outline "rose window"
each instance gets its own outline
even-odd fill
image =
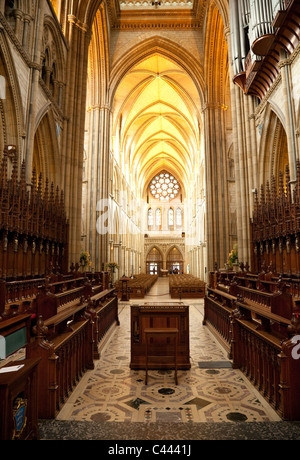
[[[155,176],[151,182],[150,187],[150,191],[152,196],[156,199],[163,201],[171,201],[179,195],[180,191],[180,185],[175,177],[168,173],[162,173],[159,175]]]

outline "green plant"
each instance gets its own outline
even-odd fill
[[[111,262],[106,264],[106,268],[110,268],[112,270],[118,269],[119,267],[119,265],[115,262]]]
[[[81,253],[80,258],[80,265],[84,267],[85,268],[89,267],[93,264],[92,263],[90,259],[90,254],[86,251],[85,251]]]
[[[236,263],[238,259],[238,249],[236,244],[233,249],[231,251],[228,256],[227,262],[230,267],[232,267],[234,263]]]

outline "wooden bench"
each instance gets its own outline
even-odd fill
[[[170,292],[171,298],[183,299],[190,298],[204,298],[206,290],[206,283],[199,279],[191,275],[170,275],[169,278],[170,288]]]
[[[140,299],[145,297],[157,280],[159,276],[151,275],[140,274],[138,275],[134,275],[134,278],[127,278],[127,287],[130,298],[136,299]],[[122,289],[122,277],[116,284],[116,288],[118,291],[118,298],[124,296],[124,293]]]

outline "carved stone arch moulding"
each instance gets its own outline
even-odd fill
[[[206,71],[206,80],[208,96],[210,101],[222,106],[221,101],[225,101],[226,88],[229,88],[229,73],[228,50],[227,42],[225,37],[223,20],[219,9],[214,2],[211,2],[206,22],[204,59]]]
[[[216,5],[218,9],[222,19],[224,26],[224,28],[226,28],[230,26],[229,11],[229,4],[228,0],[214,0],[214,2]]]
[[[58,29],[56,24],[51,16],[46,16],[44,21],[43,44],[43,58],[47,49],[49,52],[49,62],[48,64],[52,67],[54,63],[56,67],[56,79],[61,82],[65,82],[65,60],[60,31]]]
[[[3,141],[7,144],[11,144],[16,145],[18,151],[21,152],[22,146],[22,139],[25,133],[24,118],[22,99],[19,80],[7,41],[4,34],[0,32],[0,58],[2,61],[1,67],[6,81],[6,98],[2,104],[1,116],[3,124],[3,134],[4,138]],[[5,109],[5,105],[10,107],[10,109]],[[18,161],[22,161],[20,157]],[[1,147],[1,152],[4,150]],[[10,117],[8,120],[8,113]]]
[[[146,260],[147,260],[149,255],[153,249],[156,249],[159,253],[161,256],[162,260],[163,260],[165,255],[165,251],[159,244],[155,243],[156,244],[151,244],[147,247],[145,252]]]
[[[185,255],[183,251],[184,251],[184,247],[182,247],[182,245],[175,244],[171,244],[167,246],[166,257],[168,257],[170,253],[174,248],[178,250],[183,260],[185,259]]]
[[[47,177],[52,183],[52,181],[57,185],[61,183],[61,178],[60,176],[61,170],[60,166],[59,149],[57,134],[57,126],[54,114],[49,103],[41,110],[36,119],[35,134],[35,146],[39,149],[33,153],[38,156],[38,161],[44,166],[42,171],[43,177]]]
[[[274,104],[268,103],[265,108],[263,115],[263,119],[264,121],[261,126],[261,138],[259,158],[259,184],[266,184],[267,181],[271,182],[273,176],[278,174],[280,169],[284,168],[283,164],[285,160],[283,156],[287,153],[283,151],[287,149],[287,139],[285,127],[285,118],[280,108]]]

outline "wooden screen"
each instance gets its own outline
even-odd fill
[[[300,272],[300,261],[299,257],[300,247],[300,163],[298,160],[297,165],[297,176],[296,183],[291,186],[289,168],[286,168],[285,177],[281,171],[278,186],[274,176],[271,184],[267,183],[265,187],[261,186],[260,198],[256,192],[255,207],[251,225],[252,231],[252,271],[258,273],[264,270],[269,270],[274,273],[299,276]]]
[[[50,268],[59,268],[62,272],[67,271],[67,245],[68,225],[64,208],[64,197],[62,192],[52,184],[49,184],[47,179],[43,180],[41,174],[38,179],[34,170],[29,188],[25,176],[25,163],[23,162],[20,172],[18,166],[18,156],[15,148],[11,146],[6,148],[3,155],[0,174],[0,277],[7,280],[20,278],[41,276],[47,274]],[[8,169],[12,169],[9,175]],[[45,182],[45,188],[41,184]]]

